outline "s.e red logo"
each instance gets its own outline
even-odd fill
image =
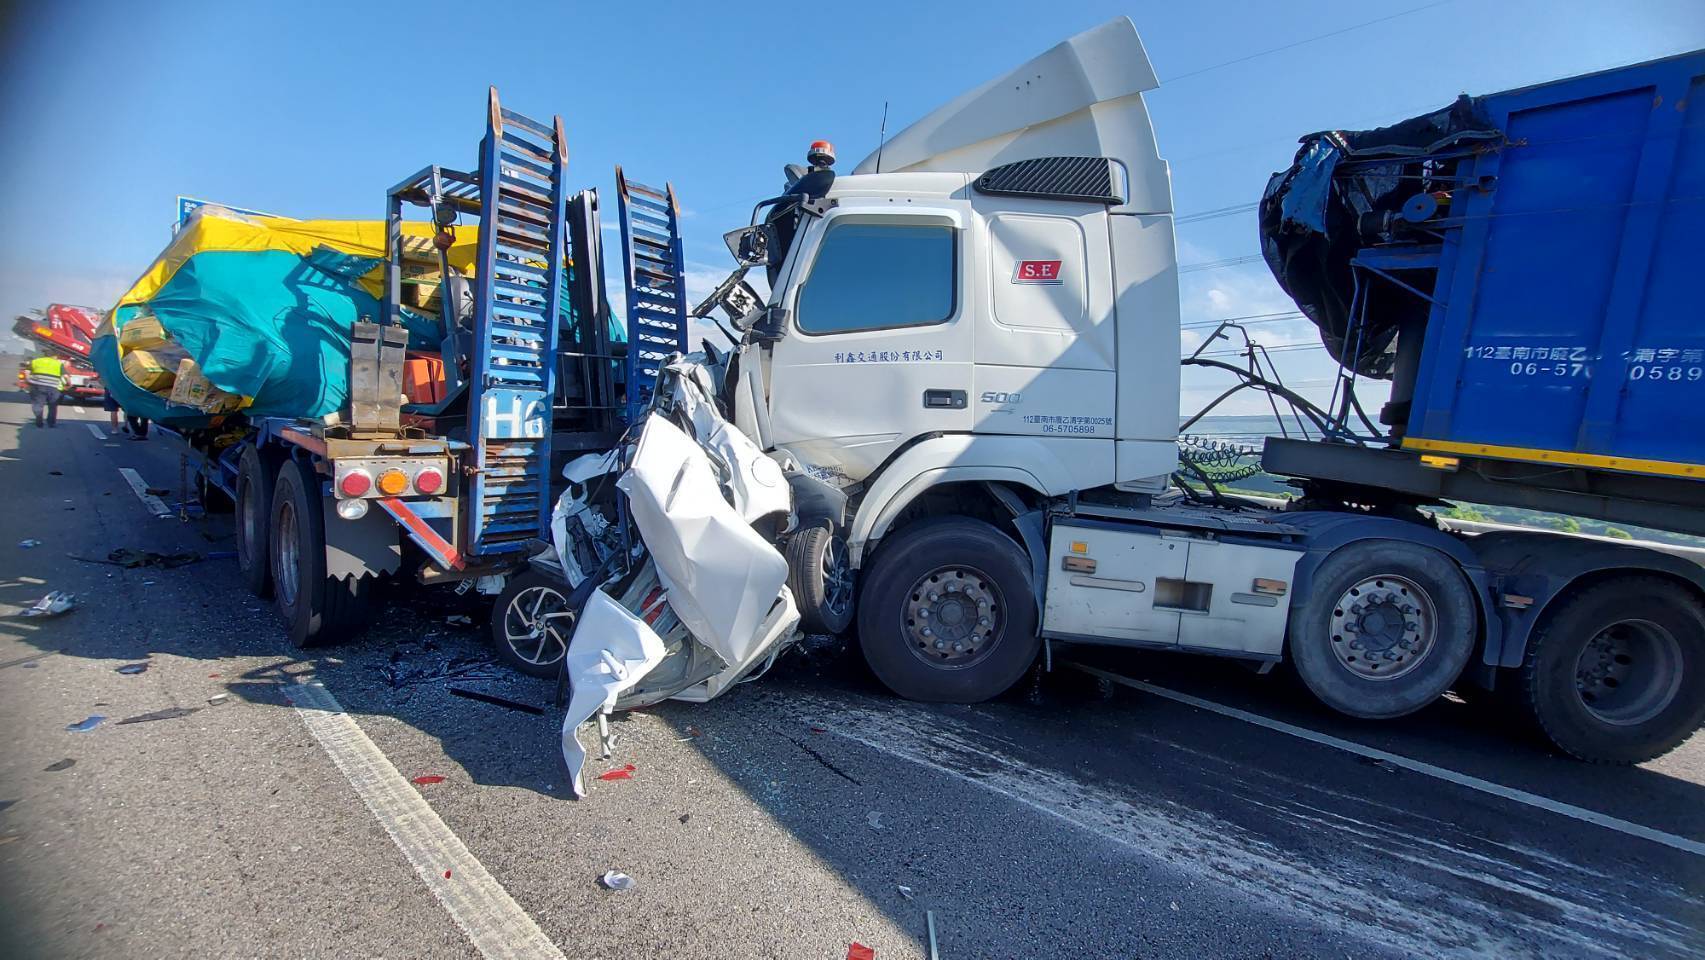
[[[1016,264],[1013,283],[1056,284],[1061,283],[1061,260],[1021,260]]]

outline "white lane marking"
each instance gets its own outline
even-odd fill
[[[172,514],[170,508],[156,496],[148,492],[148,485],[138,472],[132,468],[118,468],[121,474],[138,498],[148,510],[157,517],[168,517]]]
[[[1067,663],[1071,667],[1108,681],[1305,740],[1383,762],[1453,784],[1700,856],[1705,856],[1704,843],[1532,793],[1503,785],[1245,711],[1078,663]]]
[[[98,440],[106,441],[107,436],[99,427],[92,423],[85,424],[94,437]]]
[[[503,958],[565,960],[564,955],[444,823],[412,784],[406,780],[321,683],[311,681],[287,685],[285,691],[305,724],[434,895],[483,956],[492,960]]]

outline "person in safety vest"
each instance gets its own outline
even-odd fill
[[[27,385],[36,426],[43,427],[45,410],[45,426],[56,427],[58,406],[62,398],[65,384],[65,365],[63,360],[45,354],[30,360],[27,378]]]

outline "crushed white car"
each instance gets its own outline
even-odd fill
[[[582,729],[597,716],[604,756],[614,747],[606,722],[610,713],[671,698],[702,703],[761,673],[799,637],[800,613],[787,585],[788,565],[780,550],[756,525],[782,533],[792,522],[791,488],[782,467],[722,416],[716,404],[711,371],[696,358],[686,358],[668,365],[663,399],[641,423],[637,439],[609,453],[578,458],[563,469],[571,484],[553,511],[554,556],[562,577],[582,604],[558,615],[574,619],[564,665],[572,693],[562,729],[562,749],[578,796],[584,796]],[[619,471],[613,483],[623,496],[596,500],[594,489]]]

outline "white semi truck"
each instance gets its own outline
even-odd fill
[[[1588,761],[1637,762],[1675,747],[1705,718],[1705,569],[1664,552],[1537,534],[1452,535],[1415,508],[1487,476],[1474,457],[1404,452],[1399,431],[1371,453],[1402,458],[1403,474],[1283,471],[1313,479],[1302,506],[1275,511],[1178,489],[1180,301],[1170,182],[1143,100],[1158,82],[1132,23],[1122,18],[1077,36],[925,116],[841,177],[823,154],[791,172],[789,193],[758,205],[751,226],[727,237],[741,268],[719,289],[743,341],[727,361],[722,400],[735,424],[788,469],[814,479],[794,486],[798,531],[784,541],[805,628],[839,632],[853,623],[869,667],[896,694],[922,700],[973,702],[1001,694],[1055,644],[1082,643],[1193,651],[1270,665],[1288,658],[1315,696],[1346,715],[1390,719],[1420,709],[1457,684],[1514,692],[1560,749]],[[1698,532],[1699,480],[1686,478],[1657,496],[1594,488],[1595,503],[1637,503],[1643,519],[1693,515],[1672,527]],[[748,269],[767,270],[772,293],[754,309],[734,295]],[[1587,513],[1562,481],[1523,504]]]

